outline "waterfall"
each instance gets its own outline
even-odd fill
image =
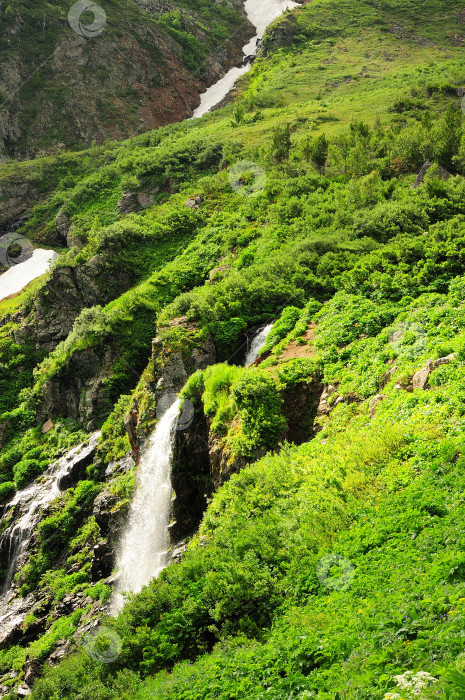
[[[7,602],[12,592],[12,585],[15,574],[25,562],[29,553],[28,549],[32,536],[44,509],[62,493],[66,479],[69,479],[72,469],[81,464],[87,464],[94,455],[100,432],[95,432],[90,439],[88,445],[82,444],[75,447],[59,460],[51,464],[44,472],[41,477],[16,493],[12,499],[1,508],[3,516],[0,520],[5,520],[13,513],[16,518],[13,523],[3,531],[0,537],[0,563],[7,562],[6,578],[0,588],[0,622],[3,607]]]
[[[255,336],[252,341],[249,349],[246,356],[245,362],[245,366],[248,366],[254,363],[258,356],[258,353],[265,343],[267,337],[273,326],[273,323],[270,323],[258,332]]]
[[[0,541],[0,551],[7,548],[7,555],[8,567],[5,580],[0,592],[0,605],[3,601],[3,597],[8,594],[15,574],[20,567],[28,546],[33,531],[39,520],[42,509],[61,493],[56,484],[56,480],[52,479],[44,490],[39,488],[36,494],[36,484],[19,492],[14,500],[7,505],[7,511],[16,505],[22,503],[30,497],[31,501],[24,515],[2,534]]]
[[[157,576],[166,566],[168,562],[169,536],[168,529],[170,517],[171,495],[172,491],[170,477],[176,425],[179,413],[180,401],[176,399],[160,419],[141,458],[135,494],[131,503],[128,521],[122,535],[117,554],[117,566],[119,577],[116,583],[111,607],[113,614],[117,614],[125,602],[124,593],[132,592],[137,593],[153,578]]]

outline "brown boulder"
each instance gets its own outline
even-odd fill
[[[412,381],[413,389],[424,389],[427,383],[430,374],[433,369],[433,363],[430,358],[425,366],[425,367],[418,371],[413,375]]]
[[[203,201],[203,196],[199,194],[191,197],[186,200],[184,204],[185,207],[190,208],[195,210],[199,210],[200,206],[200,205]]]
[[[436,359],[433,363],[433,368],[436,368],[442,365],[447,364],[452,361],[456,359],[457,356],[456,353],[452,353],[447,356],[440,358]]]

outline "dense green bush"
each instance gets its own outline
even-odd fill
[[[14,480],[17,488],[21,488],[31,481],[42,472],[44,466],[46,466],[49,462],[42,463],[37,459],[24,458],[15,465],[13,470]]]
[[[259,353],[264,353],[270,350],[288,335],[293,329],[301,314],[301,310],[296,307],[289,306],[285,308],[282,312],[280,317],[274,324],[268,335],[265,344]]]
[[[283,396],[279,393],[282,386],[269,372],[256,369],[242,376],[233,387],[233,398],[237,406],[238,414],[241,421],[241,434],[237,439],[237,451],[249,456],[264,448],[269,448],[276,445],[283,433],[286,424],[282,411]]]
[[[6,481],[7,482],[0,483],[0,502],[6,501],[9,498],[15,493],[16,488],[14,483]]]

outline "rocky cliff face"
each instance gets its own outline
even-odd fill
[[[128,289],[134,282],[135,277],[120,269],[112,269],[111,262],[100,255],[96,255],[83,265],[75,267],[60,267],[54,270],[50,278],[34,299],[30,313],[15,334],[16,340],[19,344],[31,339],[38,347],[50,350],[67,337],[73,326],[73,322],[82,309],[98,305],[104,305]]]
[[[128,136],[189,117],[199,102],[199,94],[242,59],[241,47],[253,33],[253,28],[246,20],[241,0],[229,0],[227,10],[223,3],[214,3],[206,14],[197,5],[153,0],[120,0],[108,7],[101,3],[105,14],[93,18],[91,12],[81,15],[74,9],[75,19],[68,22],[68,8],[59,3],[46,3],[41,0],[30,7],[15,3],[0,7],[1,25],[0,48],[0,157],[26,158],[71,147]],[[85,28],[95,25],[94,35]]]

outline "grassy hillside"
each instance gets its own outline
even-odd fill
[[[5,165],[0,174],[4,202],[19,183],[28,184],[28,220],[21,231],[38,243],[61,248],[56,216],[63,213],[83,247],[64,250],[49,277],[1,305],[2,439],[0,486],[8,496],[38,476],[52,459],[81,438],[86,428],[102,426],[98,460],[75,489],[69,489],[42,517],[31,554],[17,578],[22,595],[40,591],[50,607],[34,637],[34,619],[27,622],[23,639],[0,652],[0,682],[13,687],[10,667],[21,673],[26,660],[43,663],[61,639],[70,639],[77,652],[36,682],[31,697],[43,700],[70,698],[280,699],[458,699],[464,696],[463,628],[465,571],[462,552],[465,341],[464,289],[465,189],[465,125],[461,102],[465,78],[463,9],[459,2],[316,0],[276,21],[265,38],[261,55],[238,89],[234,103],[198,121],[182,122],[118,143],[31,162]],[[157,397],[151,341],[158,334],[166,358],[178,352],[185,361],[209,338],[215,346],[217,363],[191,375],[181,393],[193,403],[228,474],[244,467],[217,490],[185,555],[130,601],[116,620],[105,620],[118,651],[112,663],[101,663],[108,637],[90,654],[79,630],[90,608],[58,613],[65,594],[79,592],[104,601],[110,589],[90,576],[92,547],[103,538],[91,509],[97,493],[112,488],[116,509],[132,495],[132,472],[106,484],[105,467],[130,449],[122,419],[137,399],[143,431],[152,427]],[[112,278],[120,271],[127,287],[113,291],[107,303],[89,309],[51,298],[61,271],[80,272],[98,256]],[[40,312],[62,307],[75,326],[50,352],[37,332]],[[256,367],[238,367],[245,334],[271,319],[276,322]],[[77,368],[87,367],[91,356],[99,371],[80,376],[79,390],[95,402],[83,401],[79,413],[50,399],[54,392],[71,386]],[[153,203],[124,214],[117,205],[124,193],[153,196]],[[303,411],[300,398],[326,387],[317,415]],[[423,182],[411,187],[424,161],[432,162]],[[50,417],[56,425],[44,438],[40,425]],[[299,438],[291,437],[299,415]],[[169,324],[183,316],[189,325]]]

